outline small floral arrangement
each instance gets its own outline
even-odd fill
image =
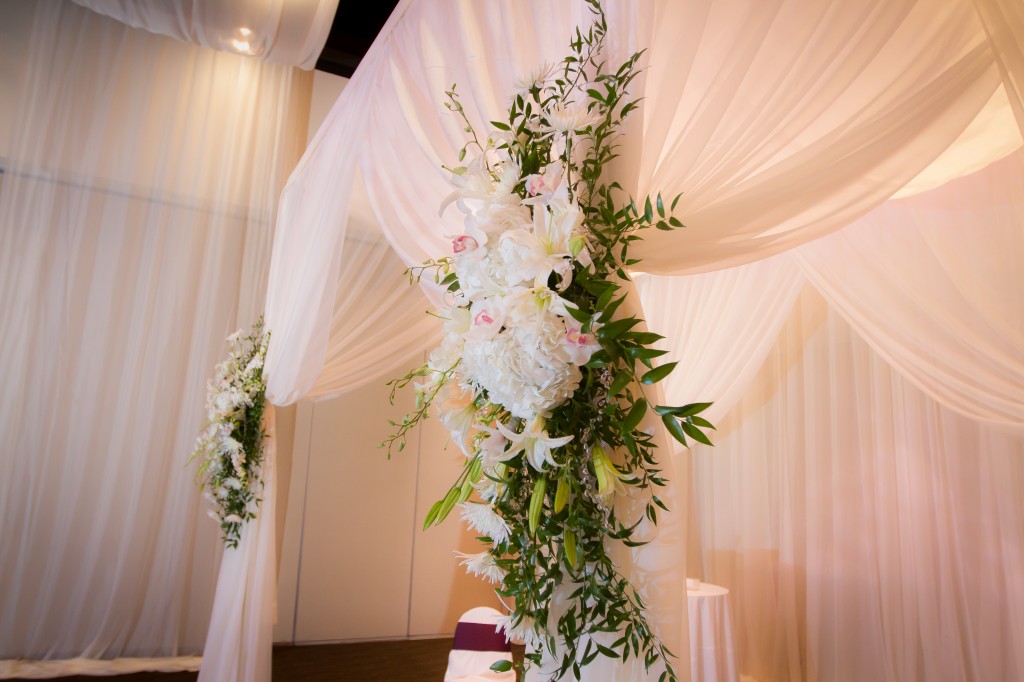
[[[627,87],[637,74],[638,52],[612,72],[599,57],[608,25],[598,0],[588,0],[596,19],[586,34],[577,29],[570,53],[559,66],[544,66],[518,83],[506,121],[494,121],[487,139],[479,139],[452,86],[446,107],[461,118],[470,137],[450,171],[455,189],[440,209],[453,205],[464,215],[465,233],[452,238],[452,255],[409,270],[411,282],[430,272],[446,293],[443,340],[423,366],[392,382],[392,393],[412,383],[418,404],[381,446],[403,448],[407,434],[434,406],[466,459],[461,476],[427,514],[424,527],[439,523],[455,509],[480,538],[485,551],[460,557],[468,571],[497,585],[498,594],[515,602],[503,625],[506,636],[527,642],[527,662],[540,663],[545,648],[560,664],[553,680],[579,671],[598,656],[642,658],[649,669],[659,659],[666,664],[662,679],[675,679],[668,652],[646,619],[642,597],[611,560],[605,543],[643,544],[634,534],[645,517],[653,524],[664,505],[653,490],[666,484],[657,465],[652,434],[639,428],[650,410],[643,388],[664,379],[676,365],[652,363],[666,352],[650,347],[663,337],[641,329],[641,319],[615,315],[627,296],[620,282],[628,279],[629,247],[646,228],[669,230],[683,226],[658,195],[638,205],[621,197],[619,184],[602,181],[602,169],[615,155],[615,129],[638,103],[625,97]],[[670,433],[685,445],[687,437],[709,444],[703,430],[714,427],[700,416],[707,402],[678,407],[654,406]],[[614,500],[623,494],[641,502],[641,518],[619,518]],[[569,604],[554,611],[551,598],[560,587]],[[607,645],[584,635],[612,633]],[[495,671],[510,669],[508,661],[496,663]]]
[[[264,429],[262,424],[266,386],[263,370],[270,333],[264,331],[262,316],[245,337],[241,329],[228,337],[229,358],[216,366],[215,375],[208,383],[207,408],[208,424],[196,442],[196,448],[189,461],[201,460],[197,477],[206,490],[204,496],[217,508],[208,511],[208,515],[220,524],[225,545],[237,548],[242,526],[247,521],[254,518],[261,500]]]

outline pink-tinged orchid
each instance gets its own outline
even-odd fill
[[[525,205],[547,204],[554,200],[558,200],[568,204],[568,194],[566,186],[563,182],[564,168],[562,162],[553,162],[544,168],[541,174],[531,174],[525,178],[525,188],[529,197],[522,202]]]
[[[493,338],[500,332],[505,321],[505,316],[501,309],[500,305],[496,305],[493,300],[485,299],[471,305],[469,312],[472,317],[472,323],[465,335],[466,340],[485,341]]]
[[[452,240],[453,253],[461,253],[468,250],[472,250],[478,248],[479,245],[476,239],[468,235],[461,235]]]

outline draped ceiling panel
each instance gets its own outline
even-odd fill
[[[671,195],[683,191],[680,208],[689,227],[679,232],[650,234],[637,248],[644,270],[663,274],[712,270],[750,262],[830,233],[879,205],[937,160],[985,109],[1001,82],[992,47],[972,3],[935,0],[860,3],[727,0],[686,2],[609,2],[612,61],[639,45],[649,46],[645,79],[636,86],[645,103],[629,127],[616,173],[624,186]],[[516,75],[561,57],[568,32],[587,17],[579,2],[479,3],[419,1],[401,2],[305,155],[284,193],[271,270],[266,314],[278,337],[268,359],[271,398],[279,405],[345,388],[337,373],[322,374],[324,358],[338,352],[343,334],[334,320],[335,299],[361,286],[345,254],[349,202],[354,193],[370,203],[372,215],[399,256],[409,265],[446,252],[446,236],[460,230],[453,211],[439,218],[434,209],[448,190],[442,164],[453,162],[464,136],[458,121],[440,106],[444,89],[458,83],[470,120],[480,125],[501,114]],[[1012,123],[988,139],[990,159],[1002,155],[1020,139]],[[378,310],[374,324],[384,356],[397,328],[390,310]],[[358,166],[363,182],[354,184]],[[735,16],[752,17],[740,25]]]
[[[163,0],[159,2],[134,2],[130,0],[72,0],[78,4],[133,27],[209,48],[254,56],[266,61],[312,70],[325,44],[339,0]]]

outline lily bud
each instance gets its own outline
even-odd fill
[[[564,472],[559,478],[556,490],[553,511],[556,514],[564,508],[568,500],[570,488],[566,474]]]
[[[534,487],[529,506],[528,517],[529,530],[531,535],[535,534],[543,508],[543,504],[546,491],[547,477],[541,474],[536,481]]]
[[[595,445],[592,449],[592,458],[598,485],[598,493],[602,496],[607,496],[618,490],[623,490],[620,480],[623,476],[611,461],[608,456],[607,451],[600,445]]]
[[[580,236],[573,236],[568,240],[568,244],[570,252],[573,257],[577,257],[582,250],[585,244],[584,239]]]

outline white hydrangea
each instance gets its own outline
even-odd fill
[[[576,391],[583,376],[576,365],[553,358],[550,347],[542,347],[542,339],[531,331],[512,327],[493,339],[466,343],[461,370],[473,383],[486,390],[491,401],[503,405],[515,416],[529,419],[539,414],[543,414],[563,403]]]

